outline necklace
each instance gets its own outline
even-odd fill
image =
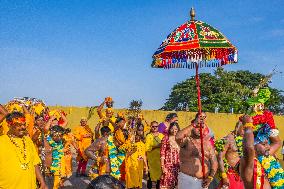
[[[29,169],[29,165],[30,161],[27,161],[27,155],[26,142],[24,137],[22,138],[21,139],[21,140],[23,144],[23,148],[21,148],[19,144],[18,144],[16,140],[15,141],[11,135],[8,135],[8,137],[10,141],[18,150],[16,150],[16,153],[21,165],[21,169],[25,170]]]

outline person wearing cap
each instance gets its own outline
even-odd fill
[[[168,129],[170,125],[172,122],[176,122],[178,121],[178,117],[176,113],[169,113],[166,117],[165,121],[159,124],[158,128],[158,132],[164,134],[164,135],[168,133]]]
[[[87,147],[90,146],[93,140],[93,136],[94,134],[93,132],[87,124],[87,119],[86,117],[82,117],[80,123],[80,125],[74,128],[74,135],[78,143],[78,150],[77,161],[79,162],[76,174],[78,176],[82,175],[83,176],[87,176],[85,170],[86,172],[87,161],[88,163],[88,158],[85,154],[84,152]]]
[[[18,112],[12,112],[5,117],[9,127],[9,130],[7,134],[0,136],[0,184],[0,188],[11,189],[17,189],[21,188],[26,189],[36,189],[36,179],[40,184],[40,189],[48,189],[46,185],[43,177],[41,174],[39,167],[40,160],[33,143],[30,137],[26,136],[26,125],[25,114]]]

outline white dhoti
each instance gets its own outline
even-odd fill
[[[178,176],[178,189],[203,189],[202,184],[202,179],[199,179],[188,175],[181,172],[180,172]]]

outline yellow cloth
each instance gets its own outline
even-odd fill
[[[74,128],[74,135],[78,142],[78,147],[81,154],[79,154],[79,158],[81,156],[84,160],[88,160],[88,159],[84,152],[86,148],[90,146],[92,142],[94,133],[92,131],[89,127],[89,126],[78,126]],[[83,136],[87,134],[91,134],[92,136],[88,138],[84,138]]]
[[[73,141],[74,143],[75,138],[72,133],[69,133],[63,136],[65,142],[64,147],[64,152],[65,168],[66,176],[69,178],[72,174],[72,157],[71,148]]]
[[[65,161],[66,163],[65,155],[64,155],[61,160],[60,163],[60,170],[56,171],[53,175],[54,176],[54,180],[53,189],[59,189],[61,184],[62,178],[66,177],[66,166]]]
[[[65,165],[65,171],[67,178],[71,177],[72,175],[72,155],[71,154],[69,155],[64,155]]]
[[[40,163],[39,157],[35,149],[35,147],[32,141],[29,137],[25,137],[26,144],[27,160],[29,160],[29,169],[25,170],[21,169],[21,164],[19,158],[20,157],[22,162],[23,157],[18,148],[12,143],[7,135],[2,135],[0,138],[0,177],[0,189],[36,189],[36,181],[35,168],[34,166]],[[16,138],[12,139],[15,140],[21,149],[23,149],[23,144],[20,138]]]
[[[161,133],[159,133],[157,137],[153,137],[155,136],[151,133],[146,136],[146,147],[147,157],[149,169],[151,180],[155,182],[156,181],[160,179],[161,175],[161,171],[160,154],[160,148],[156,148],[153,150],[152,148],[160,143],[164,135]]]
[[[6,119],[5,119],[1,122],[0,127],[1,125],[1,131],[0,135],[4,135],[8,133],[9,129],[8,124],[6,121]]]
[[[114,126],[115,125],[111,124],[116,122],[116,118],[114,117],[112,117],[110,118],[111,122],[109,122],[108,126],[110,129],[112,133],[114,130]],[[103,122],[106,118],[106,117],[104,113],[103,116],[100,120],[99,118],[99,123],[103,123]]]
[[[143,159],[145,155],[145,144],[142,142],[138,142],[134,144],[136,144],[137,148],[136,152],[135,152],[129,156],[128,155],[125,162],[126,178],[126,184],[127,188],[133,188],[137,187],[142,188],[143,171],[144,167],[144,163]]]
[[[33,115],[29,114],[25,114],[26,122],[26,126],[29,136],[31,137],[33,136],[34,126],[34,119],[35,119]]]

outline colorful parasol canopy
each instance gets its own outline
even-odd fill
[[[191,13],[191,20],[183,24],[177,28],[170,34],[166,38],[154,54],[153,57],[152,67],[157,68],[187,68],[191,69],[195,68],[196,63],[199,63],[199,67],[216,67],[237,62],[237,50],[223,34],[213,27],[206,23],[194,19],[195,13],[192,8]]]

